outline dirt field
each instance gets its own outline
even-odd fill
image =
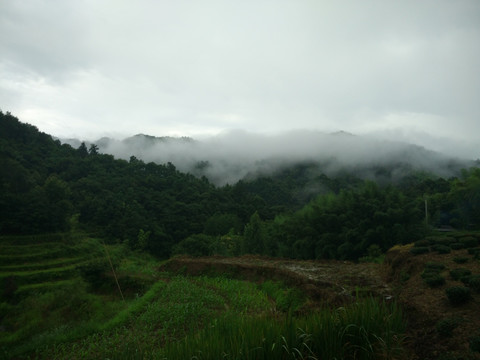
[[[408,326],[406,345],[411,351],[410,359],[480,359],[480,353],[469,350],[469,338],[475,335],[480,336],[480,294],[473,292],[472,297],[468,303],[460,306],[451,306],[445,293],[447,287],[464,284],[449,277],[449,270],[459,268],[467,268],[474,274],[480,274],[480,261],[475,259],[464,250],[453,251],[449,254],[430,253],[416,256],[409,252],[410,246],[394,248],[388,253],[384,264],[358,263],[339,261],[303,261],[247,256],[234,258],[214,257],[197,258],[183,257],[173,258],[159,269],[193,275],[210,274],[225,274],[254,281],[261,281],[266,279],[281,280],[290,285],[300,287],[312,299],[311,306],[320,306],[326,303],[332,306],[338,306],[350,301],[355,301],[356,296],[372,295],[389,301],[394,300],[398,301],[404,310]],[[440,274],[446,278],[446,284],[436,288],[429,287],[423,280],[421,276],[427,262],[434,261],[444,264],[446,268]],[[438,321],[452,318],[457,325],[450,336],[441,336],[437,330]],[[469,260],[463,264],[458,264],[452,259],[465,256]]]

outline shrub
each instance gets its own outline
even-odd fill
[[[441,263],[437,262],[427,262],[425,265],[425,269],[428,270],[433,270],[440,271],[445,269],[445,265]]]
[[[461,305],[469,301],[471,296],[469,288],[460,286],[454,286],[446,289],[445,291],[448,299],[452,305]]]
[[[476,352],[480,352],[480,335],[475,335],[477,336],[470,337],[469,340],[469,346],[471,351]]]
[[[450,271],[450,275],[452,278],[452,279],[457,281],[462,279],[464,277],[471,275],[471,271],[469,269],[463,268],[458,268]]]
[[[464,245],[465,248],[473,248],[477,246],[478,246],[478,239],[474,237],[469,236],[461,239],[460,238],[460,243]]]
[[[476,247],[477,248],[470,248],[466,251],[468,251],[468,254],[473,255],[478,255],[480,252],[480,248]]]
[[[431,245],[448,245],[456,240],[452,239],[454,238],[439,236],[430,236],[425,238],[429,243]]]
[[[433,242],[433,245],[443,245],[448,246],[452,243],[457,241],[453,238],[449,237],[436,237]]]
[[[431,273],[431,276],[426,277],[425,276],[424,281],[428,286],[433,287],[439,287],[445,284],[446,282],[445,278],[440,275],[436,273]]]
[[[429,248],[427,247],[414,247],[410,249],[410,253],[417,255],[427,253],[429,252]]]
[[[467,257],[456,257],[452,259],[454,260],[453,261],[458,264],[463,264],[467,262],[468,262],[469,258]]]
[[[421,239],[423,240],[419,240],[414,243],[414,246],[417,247],[428,247],[430,244],[429,240],[425,239]]]
[[[422,272],[421,277],[424,279],[437,275],[439,275],[439,271],[430,269],[426,269]]]
[[[172,250],[172,254],[177,255],[181,254],[186,255],[190,255],[196,257],[206,256],[211,255],[211,247],[214,241],[214,237],[202,234],[194,234],[180,241],[180,242],[173,246]]]
[[[451,337],[453,333],[453,331],[459,324],[459,320],[455,318],[444,318],[446,319],[439,320],[436,324],[436,329],[438,334],[442,337]]]
[[[83,279],[95,290],[99,289],[103,285],[105,281],[105,274],[107,270],[108,272],[109,267],[106,259],[94,259],[88,262],[83,264],[76,267],[77,270],[80,274]]]
[[[463,282],[476,292],[480,292],[480,275],[470,275],[472,276],[467,276],[463,278],[462,279]]]
[[[448,246],[450,246],[452,250],[459,250],[464,248],[464,245],[460,243],[453,243]]]
[[[433,249],[439,253],[440,254],[447,254],[451,252],[451,248],[449,246],[443,245],[435,245]]]

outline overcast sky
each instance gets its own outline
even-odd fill
[[[52,135],[93,139],[103,136],[124,137],[139,133],[161,136],[189,136],[212,135],[233,129],[265,134],[277,133],[293,129],[309,129],[329,132],[343,130],[357,134],[376,133],[394,139],[412,141],[433,149],[471,158],[480,158],[480,0],[327,1],[279,0],[206,1],[36,0],[0,0],[0,108]]]

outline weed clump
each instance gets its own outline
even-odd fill
[[[470,289],[466,287],[460,286],[452,286],[454,287],[450,287],[445,290],[447,297],[450,303],[455,306],[461,305],[467,303],[470,299],[471,298]]]

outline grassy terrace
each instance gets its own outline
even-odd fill
[[[228,278],[221,274],[194,276],[158,271],[159,262],[143,254],[130,252],[122,245],[112,245],[108,247],[124,297],[120,296],[111,272],[102,243],[94,239],[82,238],[69,243],[56,234],[54,238],[42,237],[46,244],[43,249],[38,237],[32,238],[32,244],[23,236],[17,248],[10,237],[7,245],[0,240],[4,257],[12,255],[22,262],[1,263],[0,272],[3,294],[0,304],[0,316],[2,327],[0,334],[0,358],[77,359],[191,359],[218,359],[225,356],[229,359],[300,359],[349,358],[354,353],[356,359],[380,359],[397,358],[403,354],[402,344],[405,327],[402,313],[395,304],[388,304],[369,298],[338,308],[318,305],[297,289],[286,287],[283,283],[264,279],[260,281]]]

